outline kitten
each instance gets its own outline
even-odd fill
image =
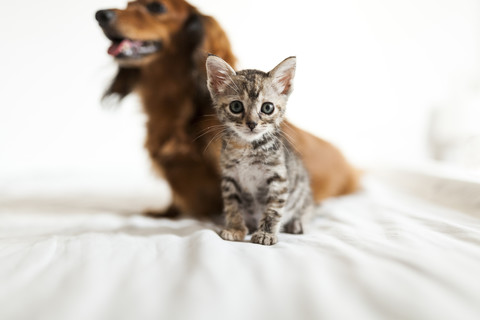
[[[313,201],[308,174],[287,137],[282,131],[280,126],[284,118],[288,97],[292,91],[296,64],[296,57],[287,58],[271,71],[267,73],[256,70],[245,70],[236,72],[221,58],[212,55],[207,58],[208,87],[212,97],[219,120],[223,126],[221,162],[222,180],[221,184],[226,226],[219,234],[225,240],[241,241],[245,238],[247,231],[254,232],[250,242],[271,246],[277,242],[277,235],[281,227],[286,232],[296,234],[303,233],[302,220],[313,207]]]

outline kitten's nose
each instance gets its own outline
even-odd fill
[[[247,126],[249,127],[252,132],[254,129],[257,125],[257,123],[252,121],[248,121],[247,123],[246,121]]]

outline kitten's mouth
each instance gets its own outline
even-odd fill
[[[124,38],[113,38],[109,37],[112,43],[108,50],[108,54],[116,58],[121,59],[138,59],[155,53],[159,51],[162,46],[160,41],[147,41],[135,40]]]
[[[240,132],[239,133],[242,138],[247,141],[252,142],[253,142],[260,139],[264,136],[266,132],[262,130],[263,131],[261,131],[257,129],[252,130],[248,129],[249,130],[243,130]]]

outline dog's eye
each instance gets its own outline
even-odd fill
[[[151,2],[146,5],[147,10],[151,13],[157,14],[164,13],[166,10],[165,6],[162,3],[158,2]]]

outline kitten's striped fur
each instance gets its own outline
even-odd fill
[[[253,232],[251,242],[267,245],[274,245],[277,241],[277,235],[282,227],[285,232],[298,234],[303,232],[302,220],[313,207],[313,201],[308,174],[288,138],[281,130],[280,125],[283,121],[288,97],[292,90],[296,59],[289,57],[268,73],[256,70],[245,70],[236,72],[221,58],[211,55],[207,60],[208,87],[214,102],[218,117],[223,125],[221,162],[222,176],[221,186],[224,203],[225,227],[219,234],[225,240],[242,241],[248,231]],[[234,101],[243,105],[243,112],[233,112],[231,105]],[[273,103],[274,110],[270,115],[261,107],[265,103]]]

